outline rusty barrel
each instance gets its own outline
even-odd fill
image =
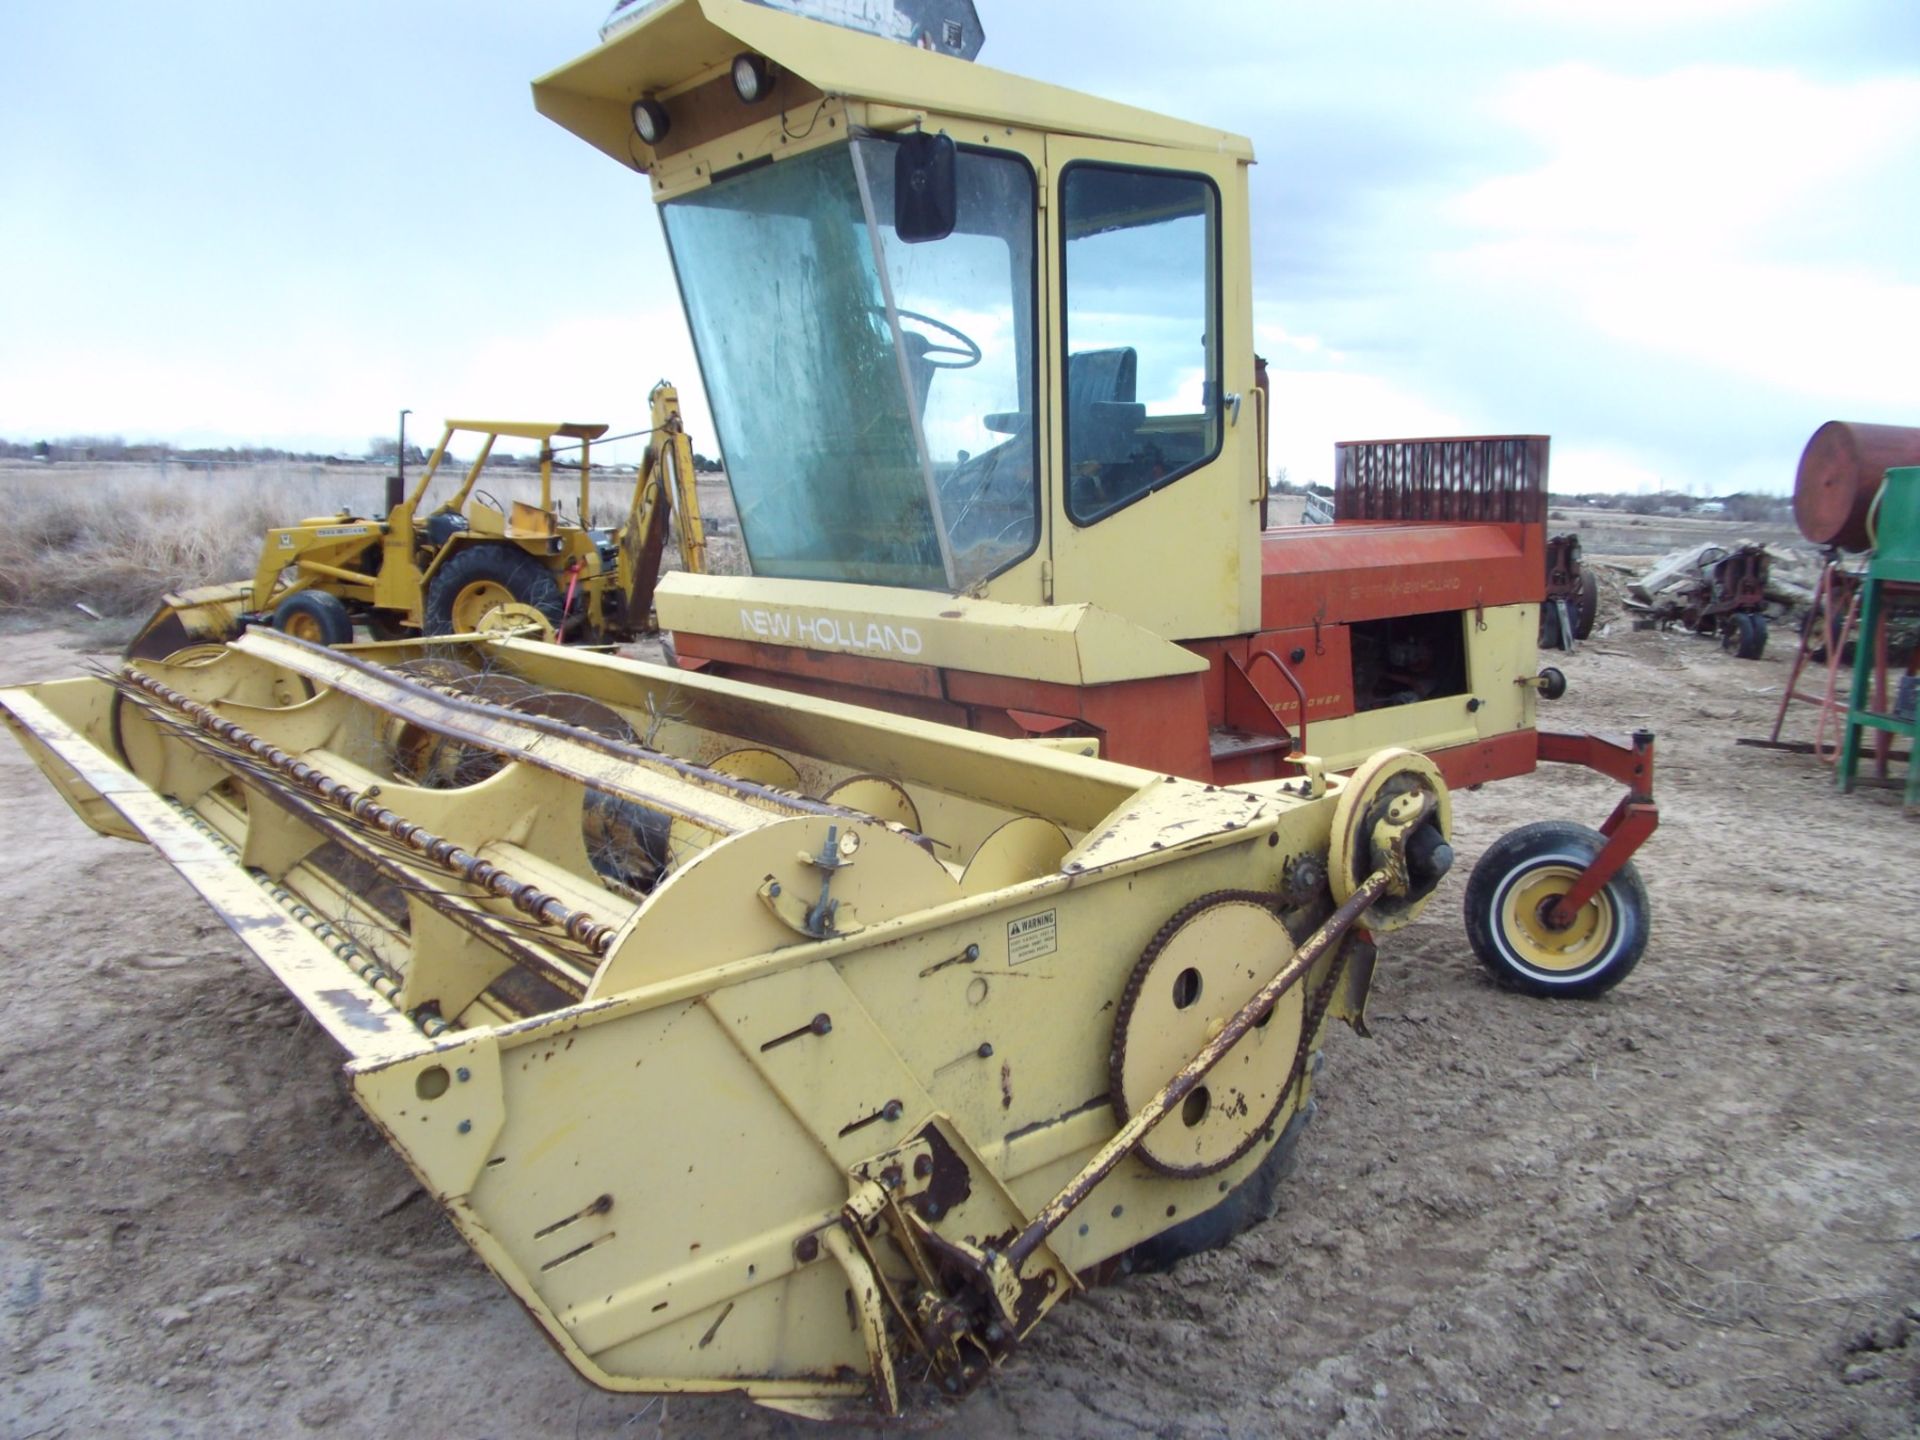
[[[1920,428],[1836,421],[1828,421],[1810,438],[1799,463],[1794,492],[1794,516],[1803,536],[1817,545],[1833,545],[1852,552],[1871,549],[1868,531],[1869,512],[1888,467],[1920,465]]]

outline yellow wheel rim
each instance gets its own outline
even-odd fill
[[[1597,961],[1613,942],[1617,921],[1612,904],[1604,888],[1585,904],[1566,929],[1553,929],[1545,919],[1548,908],[1575,885],[1581,872],[1567,865],[1548,864],[1530,872],[1510,886],[1501,905],[1500,925],[1519,959],[1528,965],[1544,971],[1565,972],[1581,970]]]
[[[185,646],[168,654],[161,663],[172,666],[197,667],[209,664],[221,658],[226,652],[225,643],[208,642]]]
[[[326,636],[318,617],[303,611],[296,611],[285,616],[284,632],[295,638],[315,644],[325,644]]]
[[[455,596],[451,608],[451,618],[455,633],[467,634],[477,632],[484,617],[496,607],[515,603],[516,597],[506,586],[490,580],[477,580],[461,588]]]

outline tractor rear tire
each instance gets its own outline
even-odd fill
[[[353,622],[345,604],[339,597],[324,591],[305,590],[294,593],[280,603],[273,614],[273,627],[295,638],[324,646],[333,646],[351,643],[354,637]]]
[[[487,611],[500,604],[517,603],[535,607],[558,630],[562,616],[562,598],[555,577],[531,555],[509,545],[488,543],[464,546],[446,561],[428,588],[423,627],[427,636],[474,632]]]
[[[1591,997],[1613,988],[1635,968],[1645,950],[1650,931],[1650,904],[1643,882],[1629,861],[1582,908],[1569,927],[1557,931],[1546,922],[1546,907],[1569,890],[1606,841],[1600,833],[1570,822],[1548,821],[1521,826],[1493,842],[1475,866],[1465,891],[1465,928],[1476,955],[1503,985],[1537,996]]]
[[[1590,569],[1582,569],[1577,592],[1571,602],[1574,620],[1574,635],[1577,640],[1586,640],[1591,636],[1598,614],[1598,581],[1596,572]]]

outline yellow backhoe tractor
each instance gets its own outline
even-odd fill
[[[269,530],[253,579],[170,594],[128,647],[129,658],[163,658],[187,646],[223,643],[251,624],[264,624],[324,646],[349,643],[360,623],[377,639],[467,633],[498,626],[596,642],[625,640],[648,628],[671,514],[677,511],[681,559],[689,572],[705,571],[705,536],[697,500],[692,454],[674,387],[662,381],[650,394],[651,436],[624,522],[608,528],[593,524],[591,445],[607,433],[605,424],[451,420],[414,489],[403,494],[396,479],[384,521],[344,511]],[[539,442],[539,502],[497,499],[479,482],[500,439]],[[575,514],[569,518],[555,494],[556,442],[577,444],[579,485]],[[478,437],[478,452],[452,494],[432,499],[456,436]]]

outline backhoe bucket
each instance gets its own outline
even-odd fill
[[[196,645],[217,644],[235,636],[240,628],[239,618],[253,592],[250,582],[234,582],[167,594],[125,649],[128,658],[160,660]]]

